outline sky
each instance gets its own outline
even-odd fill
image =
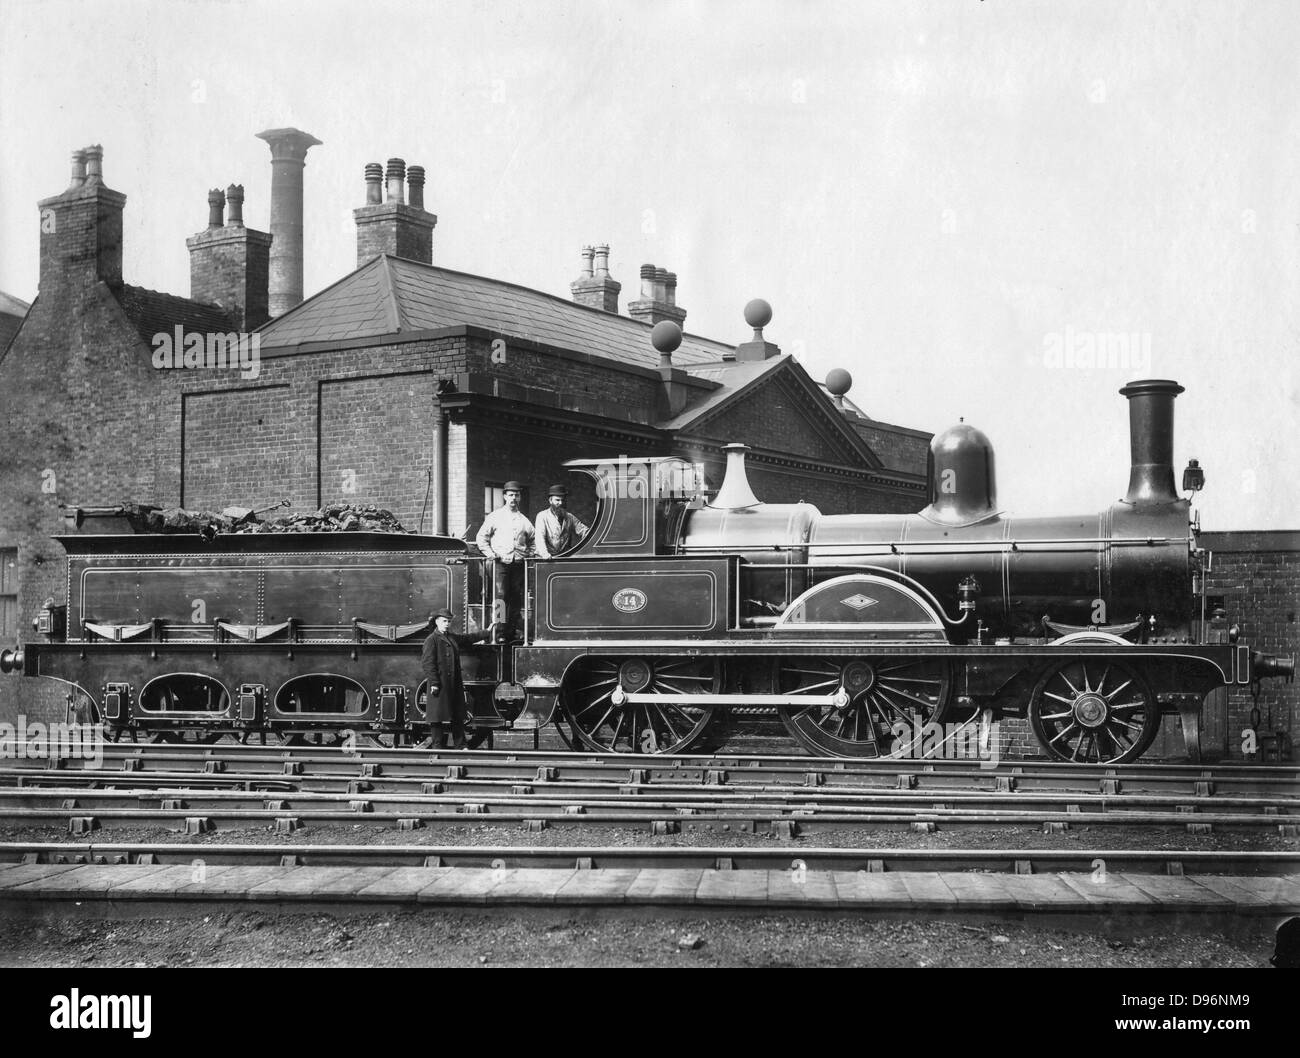
[[[127,195],[123,266],[127,283],[188,295],[186,236],[206,227],[208,188],[243,183],[248,226],[268,228],[270,165],[262,129],[294,125],[318,137],[305,170],[305,291],[308,297],[356,267],[352,209],[364,203],[363,165],[396,156],[427,168],[426,204],[436,215],[434,263],[567,296],[584,244],[609,242],[611,270],[631,301],[643,262],[676,271],[687,331],[730,342],[747,340],[742,306],[757,296],[774,306],[766,335],[820,380],[834,366],[852,372],[851,399],[874,418],[935,432],[965,417],[994,442],[1002,506],[1020,513],[1092,512],[1121,497],[1128,481],[1127,411],[1117,389],[1136,377],[1175,378],[1188,389],[1177,401],[1175,474],[1194,456],[1208,475],[1198,501],[1204,529],[1299,529],[1300,393],[1295,365],[1300,339],[1300,5],[1291,0],[1211,2],[753,2],[294,0],[0,0],[0,290],[29,301],[37,294],[38,201],[66,188],[72,149],[103,143],[105,183]]]

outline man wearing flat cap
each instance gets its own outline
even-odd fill
[[[565,509],[568,491],[564,485],[552,485],[548,493],[548,506],[536,516],[536,546],[538,557],[553,558],[566,552],[583,539],[589,530],[577,517]]]
[[[473,637],[458,635],[449,630],[454,617],[449,609],[440,609],[433,614],[434,630],[423,643],[421,663],[427,686],[426,720],[430,726],[430,741],[434,749],[446,747],[447,729],[450,725],[452,748],[466,749],[465,728],[465,694],[459,656],[460,649],[473,643]]]
[[[476,545],[485,556],[493,559],[494,611],[492,624],[493,642],[499,642],[515,634],[523,627],[519,617],[524,597],[524,558],[532,555],[535,533],[533,525],[519,509],[523,489],[521,483],[511,480],[503,486],[504,505],[487,516],[476,537]]]

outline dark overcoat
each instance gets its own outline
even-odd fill
[[[459,655],[460,640],[469,638],[450,633],[440,633],[435,631],[424,642],[422,652],[422,670],[429,684],[429,691],[426,709],[426,720],[430,723],[451,723],[454,719],[463,720],[465,713],[464,690]],[[440,692],[435,695],[432,690],[436,686]]]

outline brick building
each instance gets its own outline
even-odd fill
[[[301,275],[301,172],[309,138],[295,130],[273,130],[272,229],[289,241],[277,264],[271,235],[245,227],[241,185],[208,194],[208,226],[190,238],[191,297],[163,294],[127,284],[121,271],[124,195],[106,186],[100,147],[74,153],[71,186],[41,203],[39,294],[0,365],[0,388],[6,403],[0,483],[0,546],[7,611],[6,643],[20,639],[46,598],[64,593],[59,506],[144,502],[164,507],[264,506],[285,498],[298,513],[333,502],[373,503],[392,510],[408,527],[460,535],[475,529],[509,477],[525,482],[528,513],[540,508],[568,458],[674,453],[705,464],[714,485],[721,479],[721,444],[750,443],[753,487],[767,501],[807,500],[827,511],[911,511],[923,506],[926,433],[871,420],[826,390],[760,332],[736,345],[688,334],[669,357],[657,353],[648,340],[653,324],[687,316],[676,302],[676,275],[644,265],[639,295],[618,312],[621,285],[608,273],[608,247],[587,248],[570,299],[433,265],[434,215],[423,208],[423,170],[390,159],[384,188],[379,165],[366,166],[365,199],[357,210],[358,268],[305,301],[290,288]],[[59,699],[30,680],[0,680],[0,712],[60,713]],[[223,341],[241,336],[259,357],[243,370]],[[595,503],[577,478],[572,508],[589,516]],[[203,341],[186,369],[183,345],[195,334]],[[175,339],[176,361],[169,358],[159,335]]]

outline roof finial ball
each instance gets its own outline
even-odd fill
[[[844,405],[844,397],[852,387],[853,380],[851,374],[843,368],[835,368],[828,373],[825,380],[826,389],[833,395],[837,407],[843,411]]]
[[[766,300],[760,299],[754,299],[747,303],[744,309],[744,318],[747,324],[754,329],[753,341],[763,341],[762,329],[772,320],[772,308]]]
[[[672,354],[682,343],[682,332],[678,324],[670,320],[662,320],[653,327],[651,333],[651,343],[660,354],[660,367],[672,368]]]

